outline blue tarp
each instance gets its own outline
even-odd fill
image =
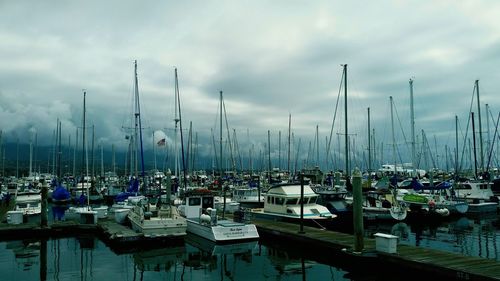
[[[65,201],[70,199],[70,194],[68,190],[63,186],[60,183],[53,192],[52,195],[52,199],[55,201]]]

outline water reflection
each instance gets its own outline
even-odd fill
[[[397,223],[374,224],[365,226],[365,233],[366,237],[371,237],[378,232],[389,233],[399,237],[399,243],[403,244],[436,249],[458,253],[463,255],[481,257],[500,261],[499,244],[500,236],[498,216],[494,216],[478,218],[470,217],[462,217],[438,223],[405,223],[401,222]]]
[[[0,242],[0,269],[3,280],[178,280],[344,280],[377,280],[377,276],[370,274],[359,268],[346,266],[343,262],[324,250],[307,248],[307,245],[292,245],[263,239],[259,242],[252,242],[224,245],[218,245],[196,236],[188,235],[184,243],[177,245],[150,245],[150,249],[142,247],[135,249],[111,249],[100,240],[91,236],[43,240],[31,240]],[[365,226],[367,237],[379,232],[390,233],[399,237],[399,243],[421,247],[435,248],[467,255],[483,257],[500,261],[498,218],[481,219],[464,217],[446,222],[433,224],[415,223],[374,224]]]
[[[37,267],[39,262],[40,250],[40,245],[41,245],[40,241],[28,240],[22,241],[10,241],[6,243],[6,249],[11,251],[14,255],[15,261],[18,268],[24,271],[30,271],[33,267]]]
[[[83,236],[75,238],[64,238],[45,241],[20,241],[0,242],[0,270],[8,277],[4,280],[164,280],[261,280],[265,279],[282,280],[319,280],[349,280],[341,277],[347,273],[339,269],[304,258],[297,252],[287,251],[285,247],[279,246],[262,245],[255,241],[251,242],[225,245],[218,245],[195,236],[188,236],[184,244],[127,252],[115,253],[101,241],[92,237]],[[14,260],[17,266],[11,267]],[[3,246],[7,249],[2,251]]]

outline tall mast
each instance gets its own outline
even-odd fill
[[[223,107],[222,103],[223,99],[223,93],[224,92],[220,91],[220,125],[220,132],[219,136],[220,152],[219,150],[220,158],[220,167],[219,165],[220,170],[221,188],[222,188],[223,167],[223,154],[222,150],[223,146],[222,141],[222,136],[223,132],[222,125],[222,113]]]
[[[30,137],[30,145],[29,147],[30,151],[29,168],[29,177],[31,177],[33,176],[32,169],[32,159],[33,155],[32,157],[33,151],[33,132],[31,132]]]
[[[344,93],[345,99],[344,97],[345,117],[345,159],[346,177],[347,179],[350,175],[349,166],[349,152],[348,154],[349,149],[348,130],[348,121],[347,117],[348,115],[347,108],[348,110],[347,101],[347,64],[343,65],[344,86]]]
[[[412,165],[414,172],[415,176],[416,175],[415,154],[416,154],[415,149],[415,129],[414,110],[413,89],[413,80],[411,79],[409,80],[410,92],[410,103],[411,131],[411,149]]]
[[[471,112],[472,125],[473,147],[474,165],[474,173],[476,180],[478,175],[477,168],[477,161],[476,144],[475,129],[475,125],[474,112]]]
[[[479,89],[479,80],[475,80],[475,85],[477,97],[478,112],[478,116],[479,132],[478,130],[479,135],[480,153],[480,171],[483,171],[484,165],[483,143],[482,135],[481,112],[480,108]]]
[[[82,167],[81,165],[82,173],[81,171],[82,176],[81,180],[82,184],[82,190],[84,189],[85,175],[85,170],[86,164],[85,166],[86,160],[86,127],[85,129],[86,123],[86,91],[84,91],[83,104],[83,108],[82,129]],[[89,193],[88,190],[88,184],[87,186],[87,198]]]
[[[489,115],[490,114],[489,105],[487,104],[485,105],[486,109],[486,123],[487,121],[486,127],[487,125],[486,131],[487,135],[487,139],[486,143],[487,143],[486,149],[486,153],[489,159],[489,154],[491,149],[490,127],[489,120],[490,120]],[[485,166],[489,166],[488,165],[489,160],[488,158],[487,165]],[[486,168],[485,171],[487,170]]]
[[[459,166],[458,165],[458,147],[459,149],[458,142],[458,118],[456,114],[455,116],[455,179],[458,179]]]
[[[139,133],[139,139],[141,163],[141,177],[145,178],[143,177],[145,176],[144,167],[145,169],[144,164],[143,143],[142,128],[140,114],[140,109],[139,90],[138,86],[137,69],[137,62],[135,59],[134,64],[134,73],[135,81],[134,79],[135,105],[135,124],[136,138],[137,136],[137,130]],[[137,158],[136,160],[136,168],[135,173],[137,179],[138,174],[137,165]]]
[[[177,135],[178,133],[178,124],[180,120],[178,116],[178,108],[177,104],[178,104],[177,98],[178,100],[177,90],[178,86],[177,77],[177,70],[176,67],[174,71],[175,73],[175,88],[174,99],[175,115],[174,120],[175,124],[174,135],[174,144],[175,164],[174,162],[175,170],[175,175],[179,180],[179,166],[178,168],[179,160],[178,139]]]
[[[289,114],[288,135],[288,147],[287,164],[287,170],[290,175],[290,161],[291,143],[291,114]]]
[[[61,160],[62,152],[62,140],[61,142],[62,133],[61,131],[62,123],[59,119],[58,122],[58,150],[57,169],[57,177],[60,178],[61,178],[62,174],[61,172],[62,166]]]
[[[369,177],[368,178],[369,181],[371,181],[371,175],[370,177],[371,171],[371,165],[372,161],[371,152],[371,139],[370,134],[371,136],[370,119],[370,107],[368,107],[367,109],[368,129],[368,163],[367,168]]]
[[[175,88],[177,99],[177,104],[179,116],[178,123],[179,121],[179,126],[181,145],[182,160],[183,178],[184,188],[187,188],[187,177],[185,163],[185,157],[183,141],[182,125],[180,97],[178,79],[177,68],[175,68]]]
[[[320,163],[319,158],[319,127],[320,126],[316,125],[316,163],[319,168]]]
[[[395,139],[394,127],[393,108],[393,98],[394,97],[390,96],[391,121],[392,135],[392,147],[394,168],[394,172],[395,176],[397,173],[396,162],[396,158]]]
[[[269,173],[268,175],[269,183],[271,183],[271,171],[272,169],[271,164],[271,160],[270,153],[271,155],[270,149],[271,151],[270,142],[270,130],[268,130],[268,173]]]
[[[279,130],[278,141],[278,170],[281,171],[281,130]]]

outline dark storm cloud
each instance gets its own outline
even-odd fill
[[[89,124],[94,124],[98,142],[126,147],[126,128],[133,126],[133,62],[138,59],[138,75],[141,98],[141,113],[148,143],[153,143],[152,132],[172,139],[174,122],[174,68],[178,67],[184,129],[188,128],[190,120],[207,150],[211,147],[211,131],[217,123],[219,91],[224,91],[229,127],[236,130],[241,143],[254,143],[263,149],[269,129],[275,140],[279,130],[284,134],[288,128],[288,114],[292,115],[292,129],[298,138],[313,139],[318,124],[322,141],[329,134],[342,74],[341,64],[348,63],[349,107],[350,131],[356,134],[358,145],[366,142],[366,108],[371,107],[372,127],[377,130],[380,141],[389,142],[389,96],[393,96],[402,128],[409,136],[409,79],[414,77],[416,130],[424,129],[430,135],[437,135],[445,142],[454,132],[454,115],[466,121],[468,115],[474,80],[480,79],[482,104],[489,103],[494,113],[500,105],[495,97],[498,86],[499,41],[496,15],[499,9],[498,4],[490,1],[362,1],[339,3],[320,1],[313,3],[297,1],[201,2],[149,1],[145,3],[132,1],[40,2],[11,1],[1,3],[0,52],[0,128],[6,136],[28,136],[31,128],[46,136],[43,140],[50,142],[57,118],[63,119],[63,130],[70,135],[81,125],[83,89],[87,90],[87,113]],[[343,100],[340,100],[333,134],[342,133]]]

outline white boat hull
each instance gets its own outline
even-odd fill
[[[133,230],[142,234],[147,237],[157,237],[161,236],[170,237],[181,237],[187,235],[186,231],[187,225],[185,219],[179,216],[167,217],[155,217],[145,218],[145,216],[142,216],[133,210],[129,211],[127,216],[131,224]]]
[[[497,212],[498,204],[499,203],[493,202],[482,202],[480,203],[469,203],[467,213],[472,214],[492,213]]]
[[[258,239],[259,237],[255,224],[246,224],[233,222],[225,220],[219,220],[216,225],[211,225],[208,223],[201,223],[196,219],[187,219],[187,231],[191,233],[199,236],[214,242],[227,242],[232,241],[245,240]]]

